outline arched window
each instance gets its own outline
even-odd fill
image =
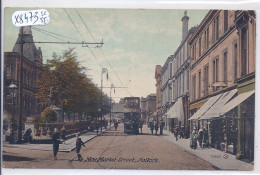
[[[6,67],[6,77],[8,80],[11,79],[11,67],[12,66],[8,65]]]

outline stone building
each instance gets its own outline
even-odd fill
[[[145,123],[146,123],[150,121],[157,121],[156,110],[156,94],[150,94],[145,98],[141,97],[141,118],[144,122]]]
[[[225,10],[210,10],[189,40],[191,60],[190,61],[190,113],[191,117],[190,120],[193,127],[198,129],[204,127],[209,135],[209,144],[218,149],[235,154],[237,150],[244,154],[248,148],[252,153],[252,148],[249,148],[251,143],[250,139],[253,133],[251,129],[254,125],[253,119],[254,115],[250,112],[251,119],[244,119],[242,123],[252,126],[245,129],[237,118],[242,117],[240,103],[247,100],[250,96],[252,103],[251,108],[254,108],[254,99],[253,95],[254,91],[255,53],[255,18],[254,13],[250,12]],[[249,133],[249,138],[242,140],[242,133],[247,135]],[[247,89],[243,87],[248,86]],[[240,94],[243,94],[241,98]],[[245,94],[245,92],[250,92]]]
[[[162,114],[161,109],[161,83],[162,85],[161,78],[161,71],[162,67],[160,65],[156,65],[155,71],[156,87],[156,113],[157,123],[160,124],[161,119],[162,121],[161,112]]]
[[[165,120],[166,124],[172,132],[172,130],[176,124],[179,128],[183,126],[185,131],[185,136],[189,138],[189,124],[188,120],[189,114],[188,106],[189,98],[189,76],[190,78],[189,70],[190,64],[189,53],[189,49],[188,39],[193,32],[195,31],[196,27],[192,27],[189,31],[188,28],[188,22],[189,18],[187,15],[187,11],[185,11],[182,20],[182,39],[181,43],[174,53],[173,55],[169,56],[163,68],[162,72],[163,76],[162,85],[162,89],[163,97],[162,97]]]
[[[23,90],[22,88],[23,93],[23,97],[22,106],[23,116],[27,117],[36,115],[40,113],[42,106],[38,105],[38,101],[34,94],[36,91],[36,83],[40,77],[40,73],[43,65],[42,61],[42,52],[40,46],[37,50],[35,43],[34,45],[33,40],[32,32],[30,27],[23,27],[23,41],[25,42],[23,45]],[[19,77],[20,71],[19,67],[20,55],[20,35],[18,35],[18,38],[13,48],[12,52],[4,52],[4,86],[3,107],[5,116],[10,116],[12,109],[12,100],[10,96],[9,87],[10,83],[15,83],[19,89]],[[18,92],[14,101],[14,108],[15,106],[14,112],[17,116]]]

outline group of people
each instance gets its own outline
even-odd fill
[[[178,138],[183,139],[184,137],[184,126],[182,125],[179,129],[177,125],[175,125],[175,128],[173,130],[174,135],[176,139],[177,142],[178,140]]]
[[[59,140],[61,139],[60,132],[59,134],[57,127],[56,129],[55,127],[54,132],[52,136],[53,149],[54,159],[57,160],[57,154],[59,150],[59,145],[61,141]],[[83,158],[80,153],[81,147],[83,146],[85,147],[84,143],[80,137],[79,138],[79,133],[76,133],[76,150],[77,156],[79,161],[82,161],[83,159]]]
[[[196,127],[195,129],[194,127],[193,131],[191,135],[191,139],[190,146],[192,149],[197,149],[198,145],[197,143],[199,143],[199,147],[202,148],[210,147],[209,146],[209,144],[208,131],[203,127],[201,128],[197,131]]]
[[[153,136],[153,132],[155,129],[155,135],[157,135],[159,127],[159,124],[156,122],[157,123],[151,122],[150,121],[149,126],[152,134]],[[161,122],[160,125],[160,135],[163,135],[163,132],[164,122]]]

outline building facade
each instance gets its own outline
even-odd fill
[[[190,72],[189,74],[190,64],[189,51],[190,47],[188,43],[188,39],[193,32],[195,31],[196,27],[192,27],[189,31],[188,28],[188,22],[189,18],[187,15],[187,11],[185,11],[181,21],[182,21],[182,42],[176,50],[173,55],[168,58],[164,66],[162,71],[163,77],[163,86],[162,91],[163,95],[162,100],[163,101],[164,113],[166,119],[166,124],[171,131],[177,125],[179,128],[184,127],[185,137],[189,137],[189,124],[188,120],[189,114],[189,82]]]
[[[240,28],[238,20],[239,15],[237,11],[225,10],[210,10],[189,40],[191,60],[190,67],[190,120],[192,127],[198,129],[203,127],[207,130],[209,143],[213,147],[235,154],[239,148],[239,133],[243,132],[239,126],[240,120],[237,120],[241,109],[239,104],[233,105],[241,100],[236,98],[239,96],[239,84],[241,77],[251,77],[246,81],[250,81],[250,86],[248,91],[254,87],[254,83],[255,60],[254,50],[255,44],[255,36],[254,27],[255,21],[247,22],[248,29]],[[250,121],[248,125],[252,124]]]
[[[37,82],[40,77],[40,73],[42,69],[43,65],[42,60],[42,52],[40,46],[37,50],[35,43],[34,45],[33,40],[32,32],[30,27],[23,27],[23,41],[25,42],[23,45],[23,87],[22,92],[23,96],[22,107],[23,116],[26,117],[37,115],[42,111],[42,106],[38,105],[38,99],[33,95],[36,91],[36,86]],[[12,100],[10,94],[9,87],[11,83],[15,83],[18,89],[20,79],[19,81],[20,70],[19,66],[20,62],[20,35],[18,35],[18,38],[13,48],[12,52],[4,52],[4,94],[3,99],[4,105],[3,103],[4,114],[7,118],[12,114],[12,109],[14,106],[14,115],[17,116],[18,102],[18,92],[14,100],[14,104],[12,106]]]

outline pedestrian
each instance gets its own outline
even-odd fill
[[[203,130],[201,127],[198,132],[198,137],[199,147],[202,148],[203,134],[204,136],[203,131]]]
[[[115,130],[117,130],[118,124],[117,120],[116,122],[115,120],[114,127],[115,125]]]
[[[144,120],[140,120],[139,127],[141,131],[142,134],[143,121]]]
[[[175,125],[174,132],[174,136],[175,134],[176,141],[178,141],[178,134],[179,134],[177,125]]]
[[[154,124],[152,121],[150,124],[150,129],[153,136]]]
[[[162,120],[161,122],[160,125],[160,135],[163,135],[163,131],[164,125],[165,124]]]
[[[66,137],[65,132],[65,127],[63,126],[61,130],[61,138],[64,145],[65,143],[65,135]]]
[[[184,126],[182,125],[180,130],[179,133],[179,138],[182,139],[184,138]]]
[[[155,127],[155,135],[157,135],[158,129],[158,124],[156,122]]]
[[[95,124],[97,135],[99,130],[99,125],[98,120]]]
[[[58,132],[58,129],[56,128],[54,128],[54,132],[52,136],[53,147],[54,159],[57,160],[57,153],[59,149],[59,143],[60,141],[59,140],[60,136]]]
[[[190,147],[193,149],[197,149],[197,135],[196,128],[194,128],[192,133],[191,136],[191,140]]]
[[[77,140],[76,138],[76,151],[78,158],[79,161],[82,161],[83,159],[83,158],[80,153],[81,146],[83,145],[85,148],[85,146],[82,140],[79,136],[79,133],[77,133],[76,136]]]

